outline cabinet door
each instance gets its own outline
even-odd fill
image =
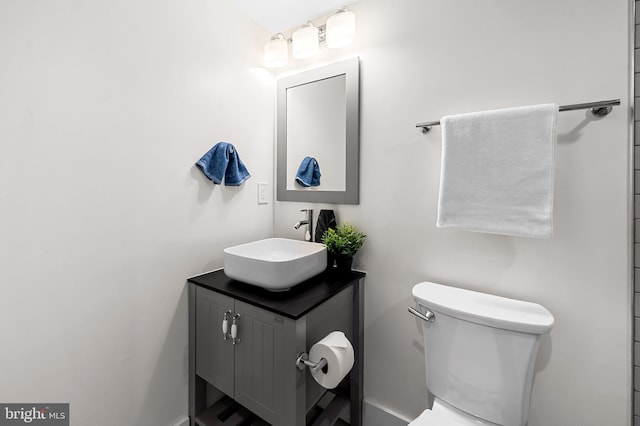
[[[234,349],[231,339],[224,340],[224,336],[222,332],[222,325],[225,313],[229,311],[234,312],[234,300],[229,297],[197,286],[196,294],[196,374],[220,390],[233,398],[234,392]],[[228,317],[228,326],[230,331],[232,313]]]
[[[296,401],[296,395],[292,391],[295,387],[296,376],[295,357],[295,321],[236,300],[235,305],[236,313],[240,314],[238,330],[240,341],[235,347],[235,400],[268,422],[275,425],[295,425],[290,404]],[[292,382],[293,386],[287,386],[287,382]]]

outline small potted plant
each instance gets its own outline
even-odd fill
[[[335,259],[337,269],[342,270],[351,270],[353,257],[363,245],[366,237],[364,233],[358,231],[356,227],[348,223],[338,225],[336,229],[329,228],[323,235],[322,242],[326,246],[328,255],[328,263],[329,267],[333,267],[333,260]]]

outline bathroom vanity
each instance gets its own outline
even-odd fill
[[[346,412],[351,425],[362,425],[363,329],[363,295],[364,273],[326,271],[286,291],[273,292],[226,277],[222,269],[189,279],[189,414],[192,426],[235,425],[262,425],[285,426],[347,424],[337,418]],[[350,372],[335,389],[328,390],[320,386],[313,378],[308,368],[300,369],[295,362],[301,354],[309,351],[312,345],[334,330],[343,331],[354,347],[354,365]]]

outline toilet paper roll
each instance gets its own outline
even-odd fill
[[[334,389],[349,372],[353,366],[354,362],[354,351],[350,342],[346,337],[343,332],[337,331],[333,331],[312,346],[309,352],[309,361],[316,363],[325,358],[327,362],[326,368],[318,369],[317,370],[311,369],[311,373],[314,379],[323,387],[329,389]]]

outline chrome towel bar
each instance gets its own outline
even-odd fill
[[[621,103],[620,99],[616,99],[612,100],[609,100],[585,103],[559,106],[559,112],[586,109],[591,109],[592,114],[598,117],[603,117],[607,115],[612,111],[612,107],[618,105]],[[435,121],[425,122],[416,124],[416,128],[422,128],[422,133],[428,133],[431,129],[432,126],[440,125],[440,121]]]

